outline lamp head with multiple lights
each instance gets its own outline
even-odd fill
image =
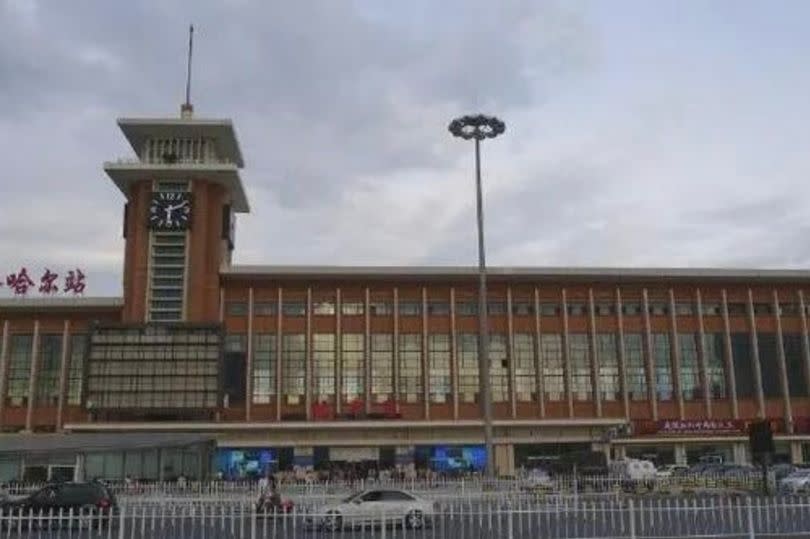
[[[466,115],[455,119],[449,124],[448,129],[454,136],[467,140],[475,139],[480,141],[489,138],[494,138],[505,132],[505,123],[497,117],[480,114],[476,115]]]

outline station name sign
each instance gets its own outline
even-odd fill
[[[746,421],[727,419],[699,419],[697,420],[660,420],[656,422],[656,428],[657,434],[666,435],[678,435],[693,434],[702,435],[725,434],[740,434],[746,432]]]
[[[26,267],[21,267],[18,271],[6,274],[4,279],[0,281],[0,289],[4,286],[16,296],[21,297],[27,296],[31,292],[37,292],[41,295],[51,296],[59,294],[72,295],[80,295],[84,293],[86,288],[85,273],[79,268],[66,271],[62,276],[46,267],[36,283]]]

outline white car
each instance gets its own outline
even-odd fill
[[[779,485],[782,492],[789,493],[797,493],[810,491],[810,469],[800,469],[787,476],[786,478],[782,479]]]
[[[537,468],[529,471],[524,480],[525,488],[532,490],[537,489],[552,489],[554,486],[554,482],[548,472],[541,468]]]
[[[668,464],[662,468],[658,469],[656,473],[657,477],[663,478],[667,478],[688,472],[688,466],[680,464]]]
[[[334,531],[348,527],[391,523],[392,524],[402,523],[405,527],[415,529],[424,527],[431,520],[435,513],[435,508],[433,503],[401,490],[388,490],[376,489],[363,491],[352,495],[338,503],[330,504],[316,508],[309,513],[308,522],[316,526],[329,530]]]

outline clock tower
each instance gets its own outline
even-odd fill
[[[243,160],[232,122],[226,119],[194,119],[191,104],[183,104],[180,118],[125,118],[117,120],[119,126],[135,153],[135,157],[104,163],[104,170],[127,199],[124,212],[123,234],[126,241],[123,276],[124,302],[123,323],[162,322],[218,322],[220,309],[219,270],[230,265],[233,246],[234,214],[250,210],[240,176]]]

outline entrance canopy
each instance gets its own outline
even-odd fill
[[[190,433],[102,433],[70,434],[38,433],[36,434],[0,434],[0,455],[7,454],[41,454],[72,452],[82,453],[165,448],[179,448],[215,442],[215,438],[210,435]]]

